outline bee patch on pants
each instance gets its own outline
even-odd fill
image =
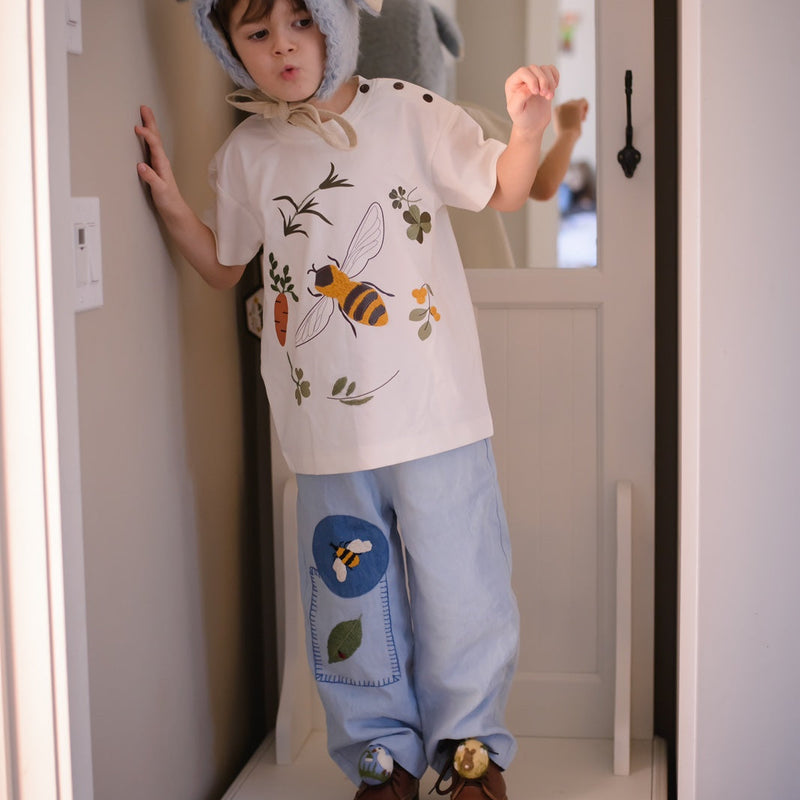
[[[366,520],[346,515],[336,515],[323,518],[316,526],[313,539],[312,550],[318,574],[331,592],[339,597],[348,598],[361,596],[372,590],[386,572],[389,558],[389,548],[387,539],[379,528]]]
[[[341,598],[331,594],[317,569],[310,567],[311,601],[309,612],[309,622],[315,681],[326,683],[339,683],[362,687],[377,687],[389,685],[400,680],[401,672],[392,628],[387,577],[381,576],[370,598]]]

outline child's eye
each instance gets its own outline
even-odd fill
[[[265,28],[252,33],[248,38],[255,41],[260,41],[264,39],[268,36],[268,32]]]
[[[298,28],[304,29],[309,27],[314,23],[310,16],[309,17],[301,18],[296,21],[295,24]]]

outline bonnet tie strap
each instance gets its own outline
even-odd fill
[[[259,91],[239,89],[226,96],[226,101],[231,105],[246,112],[259,115],[266,119],[276,119],[315,132],[330,145],[342,150],[353,149],[357,143],[356,129],[342,116],[329,110],[321,109],[306,101],[288,102],[274,99]],[[347,139],[347,145],[343,142],[342,137],[329,128],[325,128],[323,123],[333,119],[339,126]]]

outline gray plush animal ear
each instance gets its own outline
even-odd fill
[[[382,7],[382,0],[356,0],[357,5],[362,9],[375,16],[379,15]]]
[[[452,18],[436,6],[430,5],[435,19],[440,40],[447,50],[456,58],[461,58],[464,50],[464,41],[460,29]]]

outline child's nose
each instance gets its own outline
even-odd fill
[[[294,37],[291,34],[290,30],[285,31],[280,30],[275,34],[274,41],[274,52],[277,54],[285,54],[294,51],[295,47]]]

